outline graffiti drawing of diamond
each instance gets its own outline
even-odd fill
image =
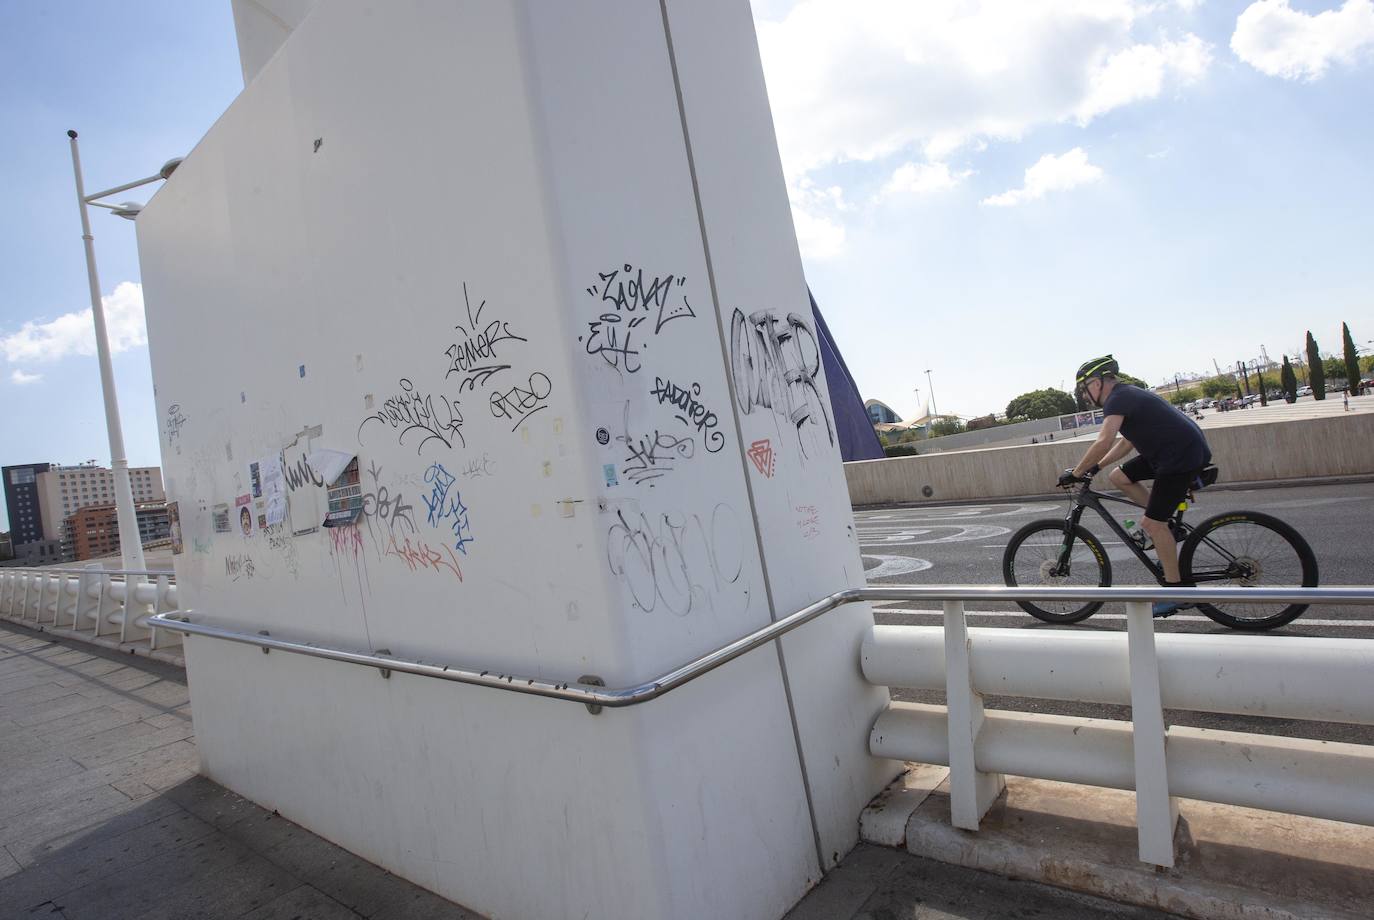
[[[776,459],[769,439],[763,439],[751,443],[747,456],[764,476],[770,478],[774,475]]]

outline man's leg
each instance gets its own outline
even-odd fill
[[[1181,501],[1185,499],[1194,474],[1156,475],[1141,524],[1153,541],[1163,574],[1163,579],[1167,587],[1182,587],[1176,541],[1168,525],[1168,520]],[[1153,605],[1154,615],[1158,617],[1171,615],[1186,605],[1171,601],[1160,601]]]
[[[1181,579],[1177,553],[1177,543],[1166,521],[1158,521],[1146,515],[1140,523],[1152,540],[1167,582],[1172,586],[1177,585]]]
[[[1150,492],[1137,481],[1132,480],[1127,469],[1128,464],[1124,464],[1112,470],[1108,475],[1109,482],[1123,493],[1129,499],[1142,507],[1148,504]]]

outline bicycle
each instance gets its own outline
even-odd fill
[[[1203,585],[1316,587],[1319,579],[1316,557],[1304,538],[1286,522],[1257,511],[1232,511],[1214,516],[1193,527],[1182,521],[1197,490],[1216,481],[1217,467],[1207,467],[1170,518],[1169,525],[1180,546],[1179,570],[1185,584]],[[1092,491],[1090,475],[1079,480],[1081,487],[1065,486],[1071,507],[1063,520],[1043,519],[1028,523],[1013,535],[1003,555],[1003,575],[1007,586],[1110,586],[1112,579],[1111,563],[1101,541],[1079,522],[1086,510],[1094,509],[1128,549],[1164,584],[1163,567],[1147,555],[1148,548],[1124,529],[1104,506],[1103,501],[1122,503],[1143,513],[1144,509],[1130,500]],[[1291,622],[1308,609],[1306,604],[1291,604],[1273,613],[1274,604],[1195,604],[1209,618],[1232,629],[1254,631],[1273,629]],[[1102,608],[1103,602],[1017,602],[1022,609],[1046,623],[1064,624],[1081,622]],[[1031,540],[1036,534],[1051,538],[1050,542]]]

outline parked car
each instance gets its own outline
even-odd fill
[[[1303,386],[1297,389],[1297,396],[1301,397],[1306,396],[1311,396],[1313,392],[1311,386]]]

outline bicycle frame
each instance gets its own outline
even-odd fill
[[[1145,509],[1131,500],[1094,492],[1086,482],[1071,498],[1070,510],[1065,518],[1066,536],[1071,536],[1074,527],[1078,525],[1085,511],[1090,508],[1096,511],[1110,530],[1119,537],[1123,545],[1129,548],[1139,561],[1154,574],[1159,584],[1165,584],[1163,566],[1150,558],[1145,551],[1116,520],[1101,502],[1106,501],[1127,505],[1143,515]],[[1179,544],[1191,530],[1182,520],[1182,515],[1186,507],[1186,503],[1171,516],[1170,522],[1177,533]],[[1065,556],[1059,562],[1060,567],[1067,564],[1071,541],[1065,541]]]

